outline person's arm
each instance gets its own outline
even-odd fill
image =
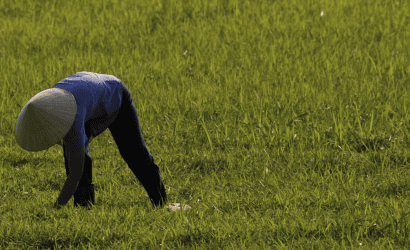
[[[55,208],[60,208],[66,204],[70,199],[73,195],[79,183],[83,173],[85,154],[85,146],[83,146],[80,151],[74,151],[66,150],[66,155],[68,162],[69,174],[60,194],[56,201],[54,205]]]
[[[63,139],[60,140],[60,141],[55,144],[57,144],[61,146],[62,148],[63,146]],[[92,143],[90,142],[92,141],[94,137],[91,135],[89,139],[88,143]]]

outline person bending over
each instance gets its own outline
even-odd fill
[[[95,204],[94,195],[94,185],[92,181],[92,158],[88,151],[90,141],[108,128],[112,135],[123,159],[147,192],[151,202],[154,207],[166,205],[167,197],[160,171],[147,147],[142,134],[137,111],[131,96],[130,92],[123,82],[114,76],[110,75],[82,71],[67,77],[50,88],[43,91],[31,98],[23,108],[16,123],[15,138],[20,147],[28,151],[41,151],[49,148],[57,143],[63,147],[67,178],[54,206],[57,210],[66,204],[74,194],[74,205],[89,208]]]

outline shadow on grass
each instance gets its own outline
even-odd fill
[[[403,183],[387,182],[380,181],[376,183],[375,183],[373,188],[370,188],[371,192],[369,193],[374,193],[381,197],[385,196],[389,197],[390,196],[400,196],[409,195],[410,191],[410,183],[406,182],[407,183]]]
[[[179,242],[184,246],[190,246],[207,243],[208,245],[210,242],[214,242],[218,240],[213,236],[211,232],[202,231],[196,228],[196,229],[191,232],[178,235],[168,240],[170,242],[174,243],[179,243]]]
[[[50,164],[55,164],[55,163],[54,159],[46,159],[42,157],[17,159],[13,159],[9,157],[10,158],[5,158],[3,159],[6,164],[5,164],[7,167],[7,164],[13,167],[18,168],[19,168],[26,165],[35,166],[37,166],[45,164],[45,163]]]
[[[16,167],[20,167],[29,163],[29,161],[27,159],[13,160],[5,158],[4,161],[9,163],[11,166]],[[40,161],[38,160],[37,160],[38,162]]]
[[[190,164],[186,166],[186,169],[191,172],[192,171],[198,171],[199,173],[204,175],[209,174],[216,172],[223,172],[229,164],[227,160],[225,159],[215,159],[217,160],[211,159],[196,159]]]
[[[400,150],[395,150],[392,146],[395,142],[389,138],[381,138],[365,139],[357,138],[352,144],[354,145],[353,148],[356,152],[360,154],[369,153],[371,154],[369,158],[373,163],[379,164],[383,162],[387,162],[385,158],[387,158],[389,163],[393,164],[406,165],[408,157],[402,152],[397,152]],[[404,145],[398,146],[403,147]]]
[[[16,247],[20,249],[68,249],[73,247],[76,249],[81,249],[89,244],[104,249],[113,245],[118,242],[128,241],[124,236],[120,235],[114,233],[108,237],[103,240],[97,240],[92,238],[85,235],[78,235],[73,239],[68,235],[62,238],[55,239],[53,236],[47,235],[36,235],[35,237],[26,235],[19,235],[15,237],[9,237],[8,239],[4,239],[0,246],[5,248],[10,247]]]
[[[356,152],[361,153],[368,151],[378,151],[389,148],[390,146],[390,144],[388,138],[380,139],[382,138],[364,139],[356,138],[355,142],[354,143],[354,150],[355,148]]]

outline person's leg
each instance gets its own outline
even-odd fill
[[[83,174],[78,185],[76,190],[74,194],[74,204],[75,206],[79,206],[91,208],[90,203],[90,201],[93,205],[95,204],[94,185],[92,182],[92,158],[88,151],[88,146],[87,144],[87,149],[85,155]],[[65,164],[67,177],[69,174],[69,170],[67,165],[68,163],[66,156],[65,159]],[[64,156],[65,154],[65,149],[64,151]]]
[[[167,198],[164,185],[161,176],[159,168],[156,164],[144,141],[138,117],[138,114],[128,89],[125,87],[122,98],[122,102],[120,110],[114,122],[110,125],[109,129],[124,160],[137,178],[146,190],[151,201],[154,206],[163,206],[166,202]]]

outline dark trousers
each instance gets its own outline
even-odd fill
[[[167,197],[160,171],[145,143],[139,122],[137,111],[129,91],[123,84],[124,88],[121,107],[115,119],[109,127],[111,133],[123,159],[147,192],[153,206],[162,206],[166,204]],[[82,206],[90,208],[90,202],[95,205],[94,192],[94,185],[92,182],[92,158],[90,154],[86,152],[85,157],[83,175],[77,188],[74,194],[74,206]],[[67,166],[67,158],[65,158],[65,162],[67,177],[69,173]]]

